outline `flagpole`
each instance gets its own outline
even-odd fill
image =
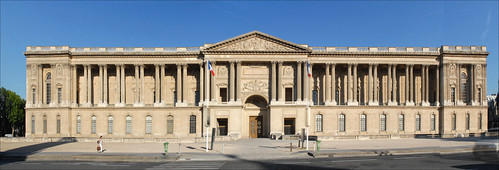
[[[209,94],[208,90],[211,88],[206,88],[206,93],[205,97],[206,111],[206,129],[206,152],[210,151],[208,149],[209,144],[208,143],[208,137],[209,127],[208,123],[210,118],[208,113],[209,101],[209,96],[207,94]],[[209,73],[211,71],[205,71],[205,87],[208,87],[208,79],[210,78]],[[206,60],[206,67],[210,67],[212,66],[208,66],[210,61]]]
[[[307,95],[307,119],[306,134],[306,150],[309,150],[309,133],[310,117],[310,102]],[[306,90],[308,91],[307,94],[310,93],[308,86],[309,87],[310,85],[310,78],[312,73],[310,72],[309,63],[307,60],[307,71],[308,75],[306,83],[309,83],[307,84],[307,88]]]

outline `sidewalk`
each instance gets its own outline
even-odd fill
[[[206,143],[192,143],[176,144],[170,144],[168,148],[168,156],[164,155],[163,143],[116,143],[103,141],[106,152],[98,154],[96,150],[97,144],[92,142],[48,143],[24,142],[2,142],[0,148],[0,160],[57,160],[80,161],[133,161],[154,162],[184,160],[252,160],[275,159],[297,159],[312,158],[318,156],[327,156],[331,157],[344,156],[367,156],[383,154],[388,155],[418,153],[470,152],[476,138],[461,138],[459,139],[394,139],[372,140],[347,140],[325,141],[321,142],[321,152],[314,152],[314,146],[315,142],[309,142],[309,150],[302,148],[298,148],[298,140],[291,140],[249,139],[242,139],[234,141],[219,142],[215,142],[214,149],[207,152],[205,149]],[[292,151],[290,151],[290,143],[292,143]]]

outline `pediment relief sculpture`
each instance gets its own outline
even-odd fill
[[[284,46],[273,42],[256,37],[252,38],[224,46],[220,47],[214,50],[231,51],[295,51],[292,49]]]

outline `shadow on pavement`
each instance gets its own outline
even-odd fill
[[[325,169],[340,169],[338,168],[333,168],[329,167],[325,168],[326,167],[311,166],[295,164],[288,164],[278,163],[279,161],[269,162],[242,159],[235,155],[232,155],[228,154],[230,155],[225,155],[226,157],[241,161],[248,162],[255,164],[260,165],[260,167],[256,169],[287,169],[285,170],[292,169],[313,169],[315,170],[320,169],[318,170]]]
[[[29,155],[32,155],[38,153],[43,150],[49,148],[64,144],[71,143],[76,141],[74,137],[66,137],[54,142],[48,142],[31,145],[17,148],[5,151],[0,153],[0,165],[19,161],[25,161]]]
[[[497,169],[498,166],[499,168],[499,163],[495,162],[497,163],[492,163],[476,164],[462,165],[456,166],[452,166],[453,168],[464,169],[495,169],[493,170]]]

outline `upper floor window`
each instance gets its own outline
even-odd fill
[[[318,99],[319,95],[318,94],[318,90],[313,90],[312,93],[313,105],[318,105]]]
[[[59,90],[57,92],[58,96],[57,100],[58,99],[57,101],[59,105],[61,103],[62,95],[62,88],[58,88],[57,90]]]
[[[336,90],[335,95],[335,100],[338,104],[340,102],[339,99],[339,90]]]
[[[285,101],[288,102],[292,102],[293,100],[293,88],[285,88]]]
[[[51,73],[48,73],[46,77],[46,104],[50,104],[51,100]]]
[[[223,102],[228,102],[228,97],[227,88],[225,87],[221,88],[220,89],[220,101]]]
[[[461,85],[460,89],[461,93],[461,101],[462,101],[466,103],[468,103],[467,92],[468,94],[467,78],[467,77],[466,73],[462,72],[460,76],[461,80]]]
[[[34,87],[32,90],[32,104],[33,104],[37,103],[35,102],[36,98],[36,90]]]
[[[451,87],[451,103],[456,104],[455,101],[456,101],[455,98],[456,100],[455,91],[455,87]]]

